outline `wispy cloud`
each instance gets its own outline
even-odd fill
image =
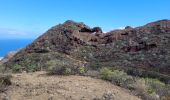
[[[34,38],[38,36],[39,35],[34,32],[26,31],[17,29],[5,28],[0,28],[0,38]]]
[[[126,28],[124,27],[118,27],[117,29],[118,29],[122,30]]]
[[[24,31],[19,30],[15,29],[1,28],[0,29],[0,34],[13,35],[23,35],[23,36],[28,34]]]

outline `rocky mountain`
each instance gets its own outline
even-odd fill
[[[144,75],[152,74],[158,74],[164,76],[170,76],[170,20],[162,20],[150,23],[139,27],[133,28],[129,26],[122,30],[114,30],[107,33],[103,33],[101,28],[97,27],[91,28],[83,23],[79,23],[69,20],[64,23],[53,27],[46,32],[32,43],[25,48],[20,51],[5,64],[6,69],[12,69],[16,66],[24,70],[29,71],[31,66],[35,70],[43,70],[48,69],[49,65],[58,67],[61,66],[71,67],[76,73],[76,69],[82,66],[87,69],[97,69],[101,67],[113,67],[125,70],[130,74]]]

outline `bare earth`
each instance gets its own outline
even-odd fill
[[[13,76],[12,81],[13,85],[8,89],[6,93],[0,94],[0,99],[5,98],[9,99],[10,100],[140,100],[139,98],[129,93],[129,91],[114,85],[108,82],[99,79],[89,78],[91,77],[75,76],[50,76],[45,74],[47,73],[43,72],[37,72],[33,73],[29,73],[15,74],[11,75]]]

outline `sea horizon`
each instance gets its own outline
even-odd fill
[[[0,39],[0,59],[1,59],[6,56],[9,52],[18,50],[19,49],[25,48],[28,44],[33,43],[31,42],[35,39]]]

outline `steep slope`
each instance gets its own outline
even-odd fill
[[[80,66],[84,66],[87,69],[96,69],[104,66],[113,67],[117,67],[125,70],[132,74],[137,74],[139,75],[146,72],[151,73],[155,72],[161,75],[170,75],[170,20],[162,20],[150,23],[140,27],[133,28],[127,27],[123,30],[114,30],[107,33],[103,33],[100,27],[91,28],[86,25],[82,23],[77,23],[69,20],[62,24],[53,27],[37,39],[34,42],[18,53],[9,61],[5,64],[7,68],[12,68],[15,66],[27,71],[34,70],[48,69],[49,64],[56,67],[61,66],[69,66],[74,70],[75,74],[77,70]]]

